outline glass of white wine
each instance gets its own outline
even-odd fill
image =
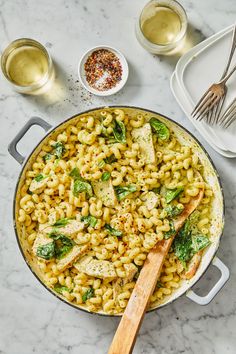
[[[176,0],[151,0],[143,9],[136,25],[136,36],[141,45],[150,52],[154,54],[174,54],[186,35],[187,25],[187,18],[186,13],[182,6]]]
[[[3,73],[6,78],[12,85],[16,91],[26,94],[37,94],[44,93],[49,87],[54,77],[54,70],[51,58],[44,46],[32,39],[26,38],[22,38],[14,41],[5,49],[1,57],[1,68]]]

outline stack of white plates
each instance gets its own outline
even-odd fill
[[[225,129],[218,126],[211,126],[204,122],[197,121],[191,117],[191,113],[194,107],[200,98],[213,82],[217,82],[220,78],[225,68],[230,50],[233,31],[233,26],[230,26],[202,42],[193,48],[181,57],[171,78],[171,89],[177,101],[189,119],[212,147],[220,154],[226,157],[232,158],[236,157],[236,120],[229,128]],[[227,84],[228,90],[224,105],[222,112],[223,112],[236,95],[236,72],[229,80]],[[236,63],[236,51],[231,63],[231,69]]]

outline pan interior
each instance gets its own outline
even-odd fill
[[[212,188],[214,195],[212,206],[212,214],[213,216],[211,226],[211,244],[204,253],[201,263],[194,277],[190,280],[181,282],[181,286],[176,290],[169,297],[165,297],[162,303],[154,303],[152,308],[158,308],[171,302],[183,294],[195,284],[207,268],[216,252],[218,247],[223,228],[224,218],[224,207],[223,196],[218,175],[212,163],[206,153],[193,136],[176,123],[168,118],[151,111],[139,108],[122,106],[118,106],[111,109],[121,108],[131,117],[140,113],[149,118],[151,117],[155,117],[162,121],[174,131],[180,142],[184,145],[190,146],[198,156],[204,168],[203,174],[205,179]],[[81,113],[69,119],[55,128],[45,136],[33,151],[31,155],[27,159],[22,170],[16,189],[14,211],[14,218],[17,240],[24,258],[31,270],[47,289],[65,301],[65,298],[55,293],[44,284],[44,276],[37,263],[36,258],[32,256],[25,232],[24,227],[17,222],[19,209],[20,191],[24,183],[26,172],[30,169],[42,147],[47,141],[65,129],[69,125],[75,123],[79,120],[81,116],[91,115],[91,112],[98,113],[104,108],[100,108]],[[73,304],[74,307],[87,310],[82,306]]]

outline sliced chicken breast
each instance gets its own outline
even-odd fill
[[[84,229],[85,225],[84,223],[76,220],[70,220],[67,225],[63,226],[64,227],[49,226],[45,227],[42,231],[47,234],[48,234],[56,230],[60,233],[69,236],[79,232]]]
[[[151,127],[149,123],[145,123],[142,127],[133,129],[131,132],[134,141],[138,143],[141,155],[141,156],[145,161],[146,164],[150,164],[155,163],[156,160],[155,155],[155,151],[152,138],[152,132]]]
[[[57,264],[57,267],[59,271],[63,271],[67,268],[71,266],[74,262],[86,252],[88,248],[88,245],[78,246],[77,245],[73,247],[72,250],[67,253],[65,257],[59,260]]]
[[[101,200],[105,206],[109,207],[113,207],[117,204],[117,200],[116,196],[111,180],[107,180],[109,181],[99,181],[93,182],[93,189],[95,194],[97,198]]]
[[[74,264],[74,267],[81,272],[82,272],[90,276],[91,276],[104,279],[107,278],[112,278],[117,277],[117,276],[114,265],[110,262],[105,260],[98,260],[85,257],[82,260]]]
[[[155,193],[151,191],[150,192],[144,193],[141,197],[140,199],[144,202],[144,205],[148,208],[146,209],[151,210],[155,208],[159,205],[160,201],[160,197]]]

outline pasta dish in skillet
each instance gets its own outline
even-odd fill
[[[150,113],[138,113],[132,117],[123,109],[108,108],[89,115],[81,115],[74,125],[70,124],[44,145],[26,175],[19,204],[18,221],[24,230],[23,234],[30,246],[32,256],[36,259],[43,274],[45,284],[70,302],[94,312],[102,311],[108,314],[118,314],[124,311],[139,273],[149,252],[159,240],[170,238],[174,233],[173,219],[182,212],[189,199],[198,194],[200,188],[204,188],[204,197],[200,205],[187,221],[176,237],[162,269],[162,273],[150,302],[150,308],[160,302],[181,285],[181,280],[193,277],[200,263],[203,251],[210,243],[211,205],[213,194],[211,188],[203,179],[203,167],[197,155],[191,147],[182,144],[172,129]]]

